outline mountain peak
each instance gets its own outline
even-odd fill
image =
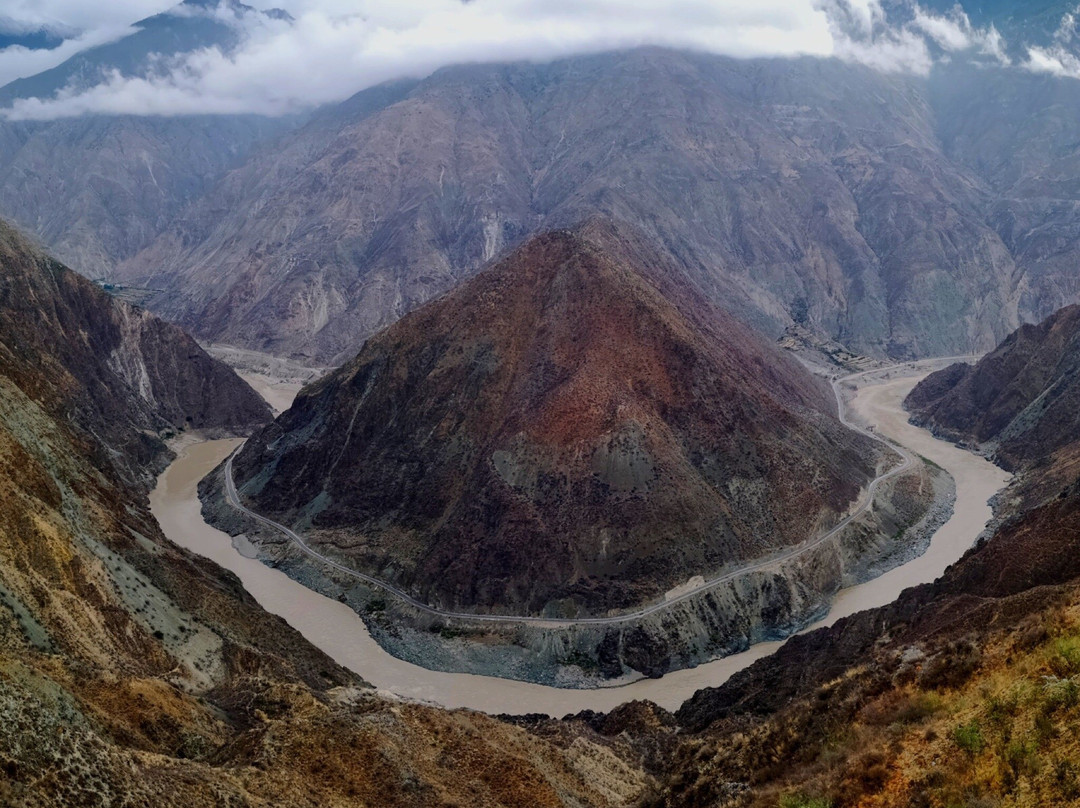
[[[311,523],[314,543],[341,540],[350,547],[348,563],[395,579],[432,604],[538,612],[567,597],[589,610],[632,606],[709,569],[804,539],[818,520],[843,511],[872,472],[871,445],[836,422],[834,401],[805,370],[710,305],[634,232],[594,221],[583,228],[537,235],[463,285],[368,340],[356,359],[302,393],[290,411],[250,441],[235,463],[242,495],[281,520]]]

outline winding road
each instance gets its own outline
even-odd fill
[[[577,625],[607,625],[631,622],[669,608],[741,576],[789,562],[827,542],[870,508],[878,489],[882,483],[914,467],[918,461],[909,450],[884,438],[848,419],[839,385],[886,369],[866,371],[832,379],[831,388],[836,399],[838,418],[843,425],[881,444],[900,456],[901,462],[871,481],[856,508],[831,529],[814,539],[778,554],[717,576],[677,595],[631,612],[611,616],[574,618],[477,614],[441,610],[424,603],[390,583],[347,567],[317,552],[295,531],[248,508],[240,500],[233,476],[233,460],[243,445],[237,448],[227,459],[224,470],[224,485],[227,502],[236,510],[285,536],[306,555],[345,575],[382,590],[422,612],[439,618],[503,624],[531,624],[549,627],[565,627]],[[953,361],[970,357],[946,357],[941,361]]]

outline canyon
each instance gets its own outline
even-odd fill
[[[1080,150],[1080,37],[1075,8],[1061,0],[829,0],[815,3],[650,5],[433,3],[347,8],[317,0],[254,8],[236,0],[15,6],[0,13],[0,75],[0,143],[0,806],[30,808],[76,805],[560,808],[1012,808],[1080,805]]]

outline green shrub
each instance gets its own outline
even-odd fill
[[[1072,636],[1058,639],[1054,644],[1049,664],[1054,673],[1060,677],[1065,678],[1080,672],[1080,637]]]
[[[786,794],[781,797],[777,808],[833,808],[833,803],[830,799],[818,797],[808,797],[802,794]]]
[[[1080,703],[1080,686],[1071,679],[1047,678],[1043,688],[1043,700],[1042,709],[1047,713],[1051,713],[1061,708],[1070,709]]]
[[[1005,756],[1006,761],[1015,777],[1025,776],[1030,777],[1036,776],[1041,768],[1041,764],[1035,744],[1029,741],[1022,741],[1014,740],[1007,745]]]
[[[967,724],[956,727],[953,733],[953,740],[960,748],[972,755],[976,755],[982,752],[985,747],[985,740],[980,726],[977,721],[973,720]]]

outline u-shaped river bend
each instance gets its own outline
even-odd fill
[[[210,559],[236,574],[258,603],[287,622],[341,665],[354,671],[382,691],[451,708],[469,708],[491,713],[564,715],[586,709],[605,711],[632,699],[646,699],[673,710],[700,688],[719,685],[733,674],[777,649],[783,642],[761,643],[744,652],[655,679],[643,679],[626,685],[588,690],[563,689],[493,677],[432,671],[393,657],[372,640],[361,618],[346,605],[304,587],[280,571],[238,553],[228,535],[204,523],[196,490],[199,480],[224,460],[241,441],[220,440],[190,444],[180,449],[177,459],[164,471],[151,495],[151,507],[166,536],[177,544]],[[891,602],[907,587],[932,581],[971,546],[992,515],[987,500],[1008,483],[1009,475],[981,457],[934,438],[928,431],[910,425],[900,403],[925,372],[872,382],[860,388],[849,405],[849,415],[946,469],[956,481],[956,501],[953,516],[937,531],[924,555],[867,583],[839,592],[827,617],[805,630],[826,626],[847,615]]]

